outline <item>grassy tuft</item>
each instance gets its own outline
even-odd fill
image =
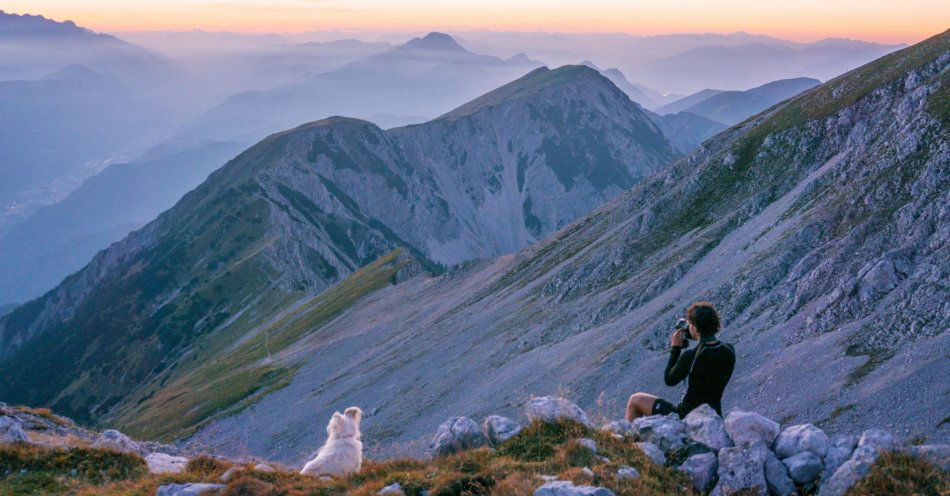
[[[885,453],[880,456],[867,477],[857,483],[846,495],[851,496],[917,495],[924,496],[941,496],[950,494],[950,475],[925,461],[903,453]]]

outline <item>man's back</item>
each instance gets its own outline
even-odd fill
[[[718,341],[714,343],[704,343],[697,346],[688,378],[688,386],[681,402],[681,411],[685,414],[704,403],[708,403],[712,407],[721,415],[721,399],[725,388],[732,375],[736,359],[734,347],[730,344]]]

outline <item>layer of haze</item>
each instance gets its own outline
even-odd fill
[[[101,31],[187,30],[196,28],[248,32],[295,32],[326,29],[427,30],[539,30],[573,32],[620,32],[645,35],[679,32],[719,32],[748,31],[802,41],[813,41],[827,36],[856,38],[887,43],[912,43],[945,29],[950,16],[950,3],[945,0],[809,0],[766,2],[754,0],[723,0],[712,2],[705,0],[589,0],[582,2],[571,0],[465,0],[448,2],[432,0],[198,0],[11,0],[3,3],[5,11],[18,13],[39,12],[58,20],[70,19],[89,28]]]

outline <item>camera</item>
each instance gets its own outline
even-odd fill
[[[687,320],[685,318],[681,318],[676,321],[675,330],[680,331],[682,336],[684,340],[688,340],[693,339],[688,329],[689,325]]]

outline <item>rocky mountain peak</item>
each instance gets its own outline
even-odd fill
[[[403,45],[404,48],[416,50],[424,50],[453,52],[468,52],[465,48],[460,45],[453,37],[447,34],[438,32],[432,32],[422,37],[417,37],[410,40]]]

